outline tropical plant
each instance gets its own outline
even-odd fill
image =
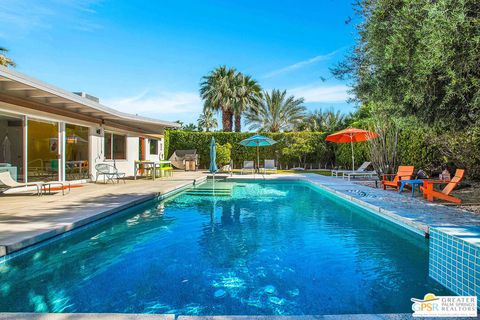
[[[315,147],[307,142],[310,142],[303,136],[290,136],[287,142],[287,146],[282,149],[282,155],[288,159],[293,161],[297,160],[299,163],[299,165],[305,168],[306,162],[307,157],[315,151]]]
[[[235,126],[235,132],[241,132],[241,118],[242,114],[246,113],[250,109],[255,109],[258,105],[260,101],[261,97],[261,88],[257,81],[256,81],[249,76],[238,73],[236,77],[235,97],[235,101],[233,109],[234,110]]]
[[[218,123],[216,119],[212,110],[207,108],[204,108],[203,112],[199,117],[197,121],[199,130],[203,129],[207,132],[218,127]]]
[[[222,114],[222,126],[224,131],[231,132],[232,130],[232,123],[234,111],[236,81],[237,73],[236,68],[227,68],[225,65],[212,70],[208,75],[203,77],[200,87],[200,93],[201,97],[205,102],[205,108],[215,111],[220,111]]]
[[[6,54],[8,51],[9,50],[3,47],[0,47],[0,65],[6,67],[10,67],[8,66],[15,67],[16,65],[16,63],[10,58],[6,56]]]
[[[310,113],[305,117],[303,121],[298,124],[298,129],[303,131],[324,132],[330,133],[345,128],[345,115],[339,111],[334,111],[333,108],[325,111],[320,109]]]
[[[201,131],[194,123],[190,123],[188,124],[182,124],[181,130],[188,131],[192,132]]]
[[[216,146],[216,161],[218,166],[224,166],[230,163],[231,159],[232,144],[228,143],[222,145],[217,143]]]
[[[304,117],[304,113],[306,109],[303,105],[305,99],[301,98],[296,98],[293,96],[287,96],[287,92],[274,89],[270,93],[265,91],[263,94],[263,99],[253,108],[247,111],[246,120],[249,125],[251,130],[275,132],[284,131],[290,131],[302,121]]]

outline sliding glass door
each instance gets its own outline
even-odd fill
[[[89,179],[89,167],[88,163],[89,145],[88,137],[89,135],[89,129],[86,127],[70,124],[66,124],[65,131],[66,136],[65,139],[66,144],[65,149],[65,176],[67,181],[85,179]]]
[[[28,181],[42,181],[59,180],[59,161],[60,157],[59,126],[58,122],[51,122],[38,120],[28,119],[28,129],[27,146]]]
[[[12,115],[0,113],[0,172],[9,172],[13,180],[21,182],[24,181],[24,164],[23,149],[24,145],[23,132],[23,116]]]

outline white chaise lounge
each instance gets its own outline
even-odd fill
[[[275,161],[273,160],[264,160],[264,168],[262,170],[265,175],[268,172],[266,171],[270,171],[274,173],[277,173],[277,167],[275,165]]]
[[[241,174],[244,174],[245,171],[255,173],[254,161],[244,161],[243,164],[243,166],[241,170]]]

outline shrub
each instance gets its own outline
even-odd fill
[[[230,163],[231,159],[231,155],[232,147],[230,143],[227,143],[223,145],[221,144],[216,143],[216,161],[218,166],[221,167],[226,165]]]

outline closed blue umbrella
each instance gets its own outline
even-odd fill
[[[209,169],[210,173],[216,173],[218,170],[218,168],[216,164],[216,146],[214,137],[212,137],[210,145],[210,164]]]
[[[257,134],[249,138],[245,139],[240,142],[241,145],[249,147],[256,147],[257,149],[257,170],[259,167],[259,147],[266,146],[271,146],[276,143],[278,142],[270,138],[260,135]]]

